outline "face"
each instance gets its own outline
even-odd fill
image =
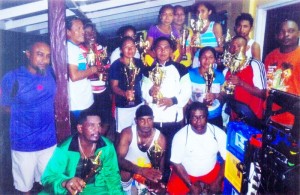
[[[204,134],[206,131],[207,120],[207,116],[203,110],[194,110],[190,112],[192,113],[191,114],[190,123],[193,131],[198,134]]]
[[[299,28],[295,22],[291,21],[285,21],[281,26],[281,27],[280,31],[278,35],[278,39],[281,45],[284,46],[297,46],[299,41],[300,33]]]
[[[173,21],[174,15],[173,9],[166,9],[161,13],[160,18],[160,20],[162,24],[167,25],[171,25]]]
[[[73,43],[78,45],[84,42],[84,34],[83,23],[79,20],[74,20],[72,23],[72,25],[71,30],[67,30],[67,35],[69,40],[73,42]]]
[[[242,36],[246,38],[248,37],[251,30],[250,22],[247,20],[243,20],[239,22],[239,23],[236,27],[236,31],[237,35]]]
[[[174,16],[173,23],[177,25],[183,25],[185,21],[185,14],[183,9],[179,8],[177,8],[174,13]]]
[[[204,19],[208,19],[210,14],[211,14],[211,10],[207,10],[209,9],[203,5],[199,5],[197,9],[197,15],[201,14],[201,18]]]
[[[169,60],[172,53],[173,52],[170,45],[168,41],[167,41],[164,40],[159,42],[154,50],[157,57],[157,59],[161,64]]]
[[[96,33],[93,29],[92,27],[88,27],[84,29],[84,38],[86,43],[95,43],[96,41]]]
[[[123,57],[128,58],[133,58],[136,52],[136,48],[135,44],[132,40],[128,40],[124,42],[122,46],[121,51],[123,55]]]
[[[124,33],[124,37],[127,36],[131,37],[131,38],[135,39],[135,34],[133,30],[130,29],[128,30]]]
[[[153,116],[141,116],[143,117],[138,117],[140,118],[136,119],[137,129],[140,131],[144,133],[151,132],[151,131],[153,128]]]
[[[201,64],[200,68],[202,68],[206,70],[208,70],[210,64],[214,64],[215,62],[215,58],[213,52],[209,50],[208,50],[202,54],[200,58],[200,62]]]
[[[247,48],[247,43],[244,39],[240,38],[236,38],[238,39],[233,39],[235,40],[231,41],[229,50],[231,54],[236,54],[240,52],[243,47],[243,52],[244,54]]]
[[[26,55],[29,61],[28,67],[30,72],[34,73],[39,73],[43,74],[47,66],[49,65],[50,61],[50,48],[47,44],[40,42],[36,42],[32,47],[31,51],[28,50],[26,51]]]
[[[101,133],[102,128],[101,127],[101,120],[99,116],[87,116],[87,120],[81,125],[82,124],[78,124],[77,127],[79,133],[82,139],[83,138],[85,141],[90,142],[96,142],[99,140]]]

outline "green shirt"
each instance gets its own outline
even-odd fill
[[[43,174],[42,179],[42,183],[45,189],[39,194],[67,194],[67,189],[62,186],[62,182],[66,180],[70,179],[74,177],[76,172],[76,168],[80,159],[80,155],[78,143],[78,135],[75,135],[68,138],[62,143],[57,147],[46,168]],[[120,182],[121,180],[118,165],[116,152],[114,147],[112,143],[106,137],[101,137],[98,141],[96,146],[95,155],[100,151],[102,151],[100,158],[102,162],[102,168],[99,173],[95,174],[95,182],[91,183],[88,183],[81,194],[123,194],[122,188]]]

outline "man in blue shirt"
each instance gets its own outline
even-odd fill
[[[40,41],[36,41],[28,47],[25,53],[28,60],[27,65],[19,67],[18,69],[8,72],[3,78],[1,85],[2,94],[0,96],[0,103],[3,108],[10,113],[11,117],[10,126],[10,135],[12,162],[12,170],[14,181],[14,185],[16,189],[26,194],[31,190],[34,182],[40,182],[40,178],[43,171],[55,148],[57,142],[56,137],[54,110],[54,102],[56,87],[53,69],[49,66],[50,60],[50,48],[48,44]]]

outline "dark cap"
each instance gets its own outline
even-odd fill
[[[151,108],[147,105],[141,105],[136,111],[136,115],[135,113],[136,119],[137,119],[143,116],[153,116],[153,112]]]

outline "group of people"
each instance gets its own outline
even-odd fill
[[[119,47],[114,50],[109,63],[106,48],[98,44],[95,26],[91,22],[84,23],[79,17],[71,17],[66,20],[69,77],[68,87],[72,135],[57,146],[54,110],[54,99],[56,92],[55,74],[50,65],[50,49],[48,44],[42,41],[37,41],[31,44],[26,51],[27,64],[5,75],[1,83],[1,105],[11,114],[10,131],[12,158],[12,168],[15,189],[29,194],[34,182],[41,182],[44,188],[41,194],[92,193],[101,194],[146,193],[150,191],[161,194],[184,194],[217,193],[222,191],[226,150],[226,111],[231,120],[243,120],[250,125],[258,127],[263,118],[264,104],[270,87],[300,96],[300,67],[299,26],[296,21],[290,20],[281,21],[276,37],[281,46],[266,56],[265,64],[261,63],[260,45],[248,36],[253,26],[253,18],[249,13],[243,13],[237,17],[234,28],[236,35],[229,42],[225,43],[221,25],[212,18],[216,11],[210,3],[200,2],[195,7],[197,19],[202,20],[204,24],[198,33],[185,26],[185,9],[180,6],[163,5],[159,12],[159,23],[150,27],[146,39],[148,46],[143,54],[138,52],[135,39],[136,29],[132,26],[124,26],[118,32],[120,38]],[[223,52],[227,52],[240,63],[236,72],[226,67],[220,68],[219,57]],[[293,116],[284,113],[271,118],[275,121],[286,126],[293,126]],[[162,154],[158,159],[158,167],[154,166],[154,157],[149,151],[153,149]],[[116,139],[111,140],[105,137],[111,129],[117,133]],[[235,85],[231,95],[225,92],[224,86]],[[201,45],[195,48],[195,39],[201,39]]]

